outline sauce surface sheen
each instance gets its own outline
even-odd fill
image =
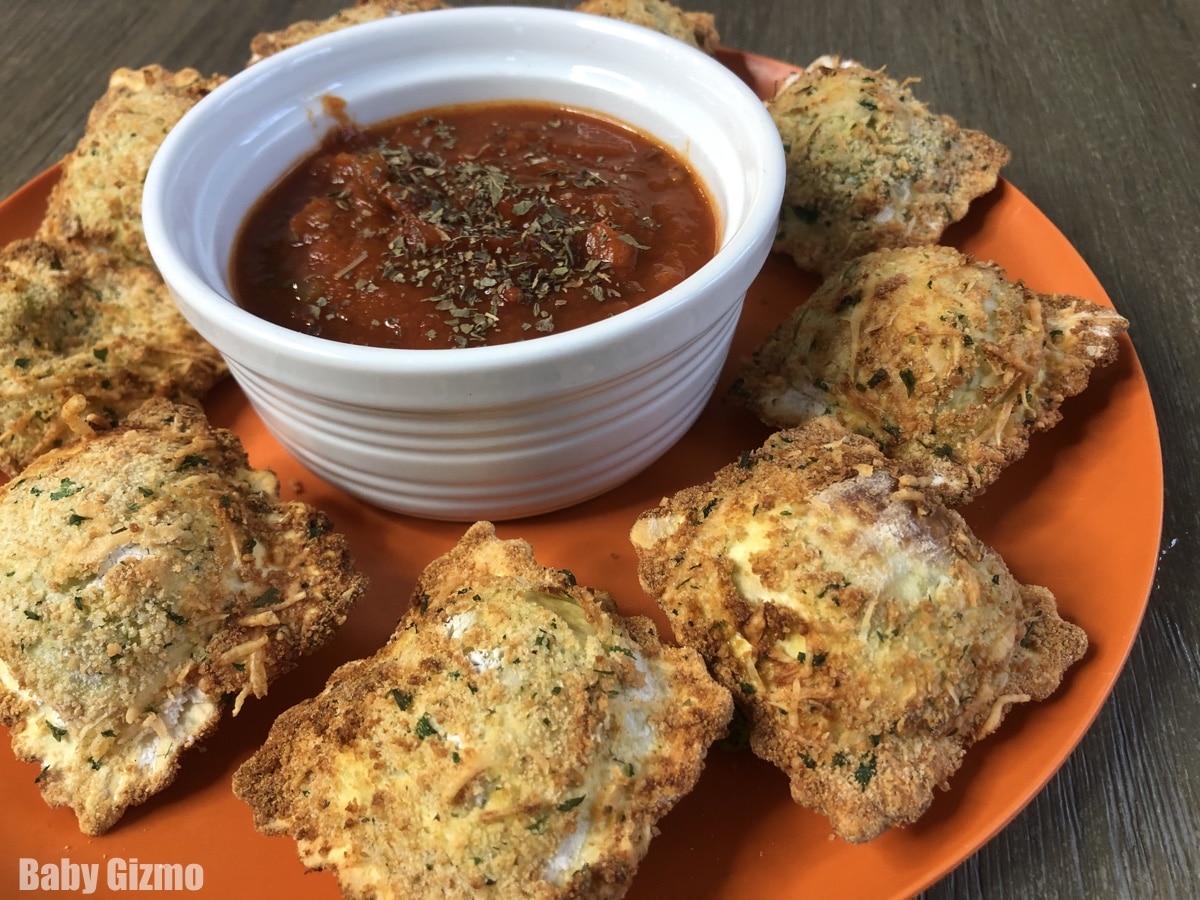
[[[712,205],[701,181],[676,154],[637,130],[594,114],[531,102],[503,102],[427,110],[364,128],[345,121],[259,200],[246,219],[235,244],[231,272],[237,302],[254,314],[291,329],[341,342],[393,348],[432,349],[513,342],[591,324],[658,295],[696,271],[715,254],[719,237]]]

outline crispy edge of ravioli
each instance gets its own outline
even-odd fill
[[[74,246],[29,239],[16,241],[0,250],[0,403],[0,470],[11,478],[39,455],[94,429],[110,427],[154,395],[182,399],[202,397],[227,371],[222,357],[185,321],[155,270]]]
[[[190,108],[226,79],[219,75],[205,76],[190,67],[173,72],[156,64],[137,69],[117,68],[111,75],[107,89],[91,109],[83,134],[72,153],[63,158],[61,176],[49,195],[47,211],[36,236],[49,241],[80,243],[94,251],[111,253],[141,265],[153,266],[142,227],[141,206],[143,185],[150,163],[166,135]]]
[[[344,540],[324,514],[300,502],[280,502],[275,475],[251,468],[233,432],[211,428],[199,407],[152,400],[116,429],[42,456],[17,479],[0,488],[0,552],[8,569],[0,585],[0,720],[9,727],[16,757],[42,764],[37,783],[48,805],[72,807],[85,834],[103,834],[124,812],[171,784],[183,751],[211,732],[231,704],[236,716],[246,696],[264,696],[270,683],[330,638],[366,585],[355,571]]]
[[[665,611],[679,641],[700,650],[717,679],[729,688],[749,721],[751,750],[787,773],[794,801],[828,817],[835,832],[849,842],[863,842],[920,817],[960,764],[967,747],[997,728],[1011,705],[1046,698],[1088,646],[1083,630],[1061,619],[1049,589],[1017,583],[998,554],[978,541],[959,514],[927,499],[916,480],[894,475],[874,444],[827,418],[772,436],[761,448],[718,472],[711,483],[686,489],[639,517],[631,532],[643,586]]]
[[[887,249],[862,256],[825,282],[759,345],[742,367],[731,394],[773,427],[788,428],[831,413],[851,430],[873,439],[887,456],[914,473],[931,477],[929,490],[954,507],[982,493],[1006,467],[1026,454],[1032,435],[1061,422],[1063,401],[1086,390],[1093,369],[1111,364],[1119,354],[1118,339],[1129,323],[1111,308],[1075,296],[1042,294],[1008,278],[1000,267],[943,246]]]
[[[709,13],[686,11],[665,0],[585,0],[575,7],[576,11],[625,21],[655,30],[688,44],[710,55],[714,55],[720,44],[720,38],[713,15]]]
[[[832,57],[822,57],[782,85],[767,103],[785,147],[786,179],[775,249],[787,253],[803,269],[827,275],[863,253],[887,247],[937,243],[946,227],[964,216],[973,200],[993,190],[1011,151],[983,132],[962,128],[950,115],[932,113],[912,92],[913,79],[897,81],[880,70]]]
[[[371,658],[349,662],[334,673],[321,695],[287,710],[276,720],[265,745],[234,774],[234,792],[251,806],[260,832],[293,836],[306,867],[334,869],[345,897],[432,896],[474,898],[483,889],[504,897],[599,898],[623,896],[661,817],[697,782],[709,745],[724,733],[733,710],[730,696],[709,675],[698,653],[660,643],[650,619],[618,616],[609,595],[578,584],[570,572],[539,566],[527,541],[498,539],[490,522],[471,525],[455,548],[429,565],[416,584],[410,606],[387,645]]]
[[[251,38],[249,66],[289,48],[319,36],[337,31],[350,26],[404,14],[447,8],[447,4],[436,0],[360,0],[354,5],[340,10],[325,19],[296,21],[277,31],[260,33]]]

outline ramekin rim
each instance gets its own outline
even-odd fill
[[[490,369],[505,363],[560,359],[595,350],[686,306],[689,296],[723,288],[723,284],[736,276],[761,243],[764,231],[773,230],[783,187],[783,147],[772,153],[772,137],[777,141],[777,132],[761,102],[736,74],[706,54],[664,34],[625,22],[576,11],[514,6],[447,8],[397,16],[365,23],[320,36],[270,56],[237,73],[199,102],[167,135],[147,174],[143,202],[143,222],[154,259],[181,307],[239,339],[273,353],[362,372],[401,372],[413,369],[429,372]],[[245,89],[246,83],[272,77],[276,68],[287,68],[306,54],[335,52],[343,43],[353,45],[370,30],[425,27],[433,20],[451,24],[455,19],[489,21],[535,20],[567,23],[691,57],[696,65],[705,66],[747,102],[747,111],[757,110],[757,121],[746,122],[756,133],[763,171],[755,183],[756,193],[746,201],[747,212],[740,224],[706,264],[679,285],[614,316],[586,326],[512,343],[458,348],[400,349],[355,345],[309,335],[261,319],[212,286],[188,261],[163,222],[163,174],[190,134],[228,92]]]

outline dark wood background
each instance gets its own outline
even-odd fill
[[[871,0],[688,0],[684,8],[712,11],[726,45],[801,64],[830,51],[921,80],[920,95],[929,105],[1005,142],[1015,155],[1004,174],[1055,222],[1094,270],[1115,304],[1131,323],[1131,336],[1150,382],[1163,444],[1166,502],[1159,568],[1144,625],[1111,698],[1075,753],[1034,802],[982,850],[926,893],[929,898],[1200,897],[1200,653],[1200,555],[1197,543],[1200,473],[1200,4],[1197,0]],[[339,0],[4,0],[0,5],[0,194],[4,197],[74,147],[88,111],[114,68],[152,63],[230,73],[242,67],[250,35],[302,18],[323,17],[343,5]]]

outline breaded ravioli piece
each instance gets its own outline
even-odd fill
[[[711,55],[715,53],[720,43],[720,38],[713,15],[709,13],[686,11],[665,0],[585,0],[576,7],[577,11],[625,21],[658,31],[690,45]]]
[[[772,426],[788,428],[831,413],[851,429],[874,440],[886,454],[914,473],[931,477],[929,489],[954,507],[978,495],[1027,450],[1031,436],[1059,423],[1064,400],[1085,390],[1095,367],[1110,364],[1119,355],[1118,339],[1129,323],[1112,309],[1075,296],[1042,294],[1009,279],[998,265],[973,258],[947,246],[888,249],[863,256],[829,279],[755,350],[734,385],[733,394]]]
[[[1011,705],[1046,698],[1088,646],[1083,630],[1060,619],[1050,590],[1018,583],[997,553],[980,543],[957,513],[928,500],[910,479],[897,478],[874,444],[827,418],[773,436],[760,448],[718,472],[712,482],[682,491],[639,517],[632,530],[642,584],[667,615],[680,642],[701,651],[717,679],[731,690],[750,723],[750,748],[788,774],[793,800],[828,817],[835,832],[847,841],[860,842],[917,819],[959,766],[966,748],[995,729]]]
[[[538,566],[528,542],[498,539],[491,523],[471,526],[454,549],[431,564],[417,581],[410,607],[387,644],[371,658],[350,662],[335,672],[322,693],[279,716],[264,746],[234,774],[234,791],[251,806],[260,832],[293,836],[306,867],[333,870],[346,898],[439,897],[613,898],[623,896],[660,818],[697,782],[709,744],[724,733],[733,708],[728,693],[711,679],[697,653],[660,644],[650,619],[618,616],[607,594],[577,584],[570,572]]]
[[[141,265],[153,265],[141,223],[142,189],[151,160],[168,132],[187,111],[225,79],[221,76],[205,76],[190,67],[175,72],[154,64],[139,69],[119,68],[111,74],[108,88],[90,112],[84,132],[74,151],[63,159],[61,176],[50,195],[46,214],[36,236],[53,242],[72,241],[97,251],[110,253]]]
[[[295,22],[281,30],[256,34],[251,41],[251,54],[248,65],[258,62],[283,50],[324,34],[330,33],[354,25],[402,14],[447,8],[446,4],[437,0],[359,0],[354,5],[341,10],[322,20],[304,20]]]
[[[12,477],[41,454],[97,427],[111,426],[151,397],[202,397],[227,370],[221,356],[185,321],[155,270],[74,246],[29,239],[11,243],[0,252],[0,472]]]
[[[789,254],[800,268],[828,276],[855,257],[875,249],[936,243],[949,224],[964,217],[972,200],[991,191],[1010,156],[1008,149],[982,132],[962,128],[952,117],[933,113],[913,96],[911,81],[895,81],[884,72],[833,57],[822,57],[781,87],[766,105],[785,143],[786,182],[775,249]]]
[[[42,456],[17,479],[0,488],[0,551],[6,570],[0,584],[0,718],[9,729],[17,758],[42,764],[37,783],[48,805],[72,807],[83,833],[103,834],[126,810],[165,788],[175,777],[183,751],[211,732],[231,704],[235,715],[248,695],[263,696],[271,682],[330,637],[364,588],[341,538],[325,515],[299,502],[280,502],[274,474],[252,470],[234,434],[210,427],[200,408],[153,399],[117,429]]]

